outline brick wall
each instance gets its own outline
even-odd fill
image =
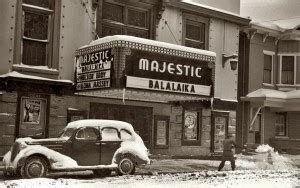
[[[10,146],[14,143],[15,138],[14,134],[15,134],[16,113],[17,105],[17,93],[7,93],[3,92],[5,93],[0,94],[0,156],[2,156],[8,151],[9,151]]]

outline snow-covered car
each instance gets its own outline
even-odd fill
[[[125,122],[112,120],[101,120],[92,119],[88,120],[80,120],[69,123],[62,131],[58,138],[37,139],[27,138],[18,138],[8,153],[4,156],[3,161],[5,165],[3,169],[5,175],[20,175],[24,178],[28,178],[45,177],[49,172],[62,171],[75,171],[92,170],[96,175],[103,176],[109,175],[112,171],[116,171],[119,175],[128,174],[134,174],[136,166],[150,164],[148,156],[148,151],[139,135],[134,130],[131,124]]]

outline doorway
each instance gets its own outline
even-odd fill
[[[153,115],[152,117],[153,111],[154,110],[150,107],[137,106],[121,105],[110,104],[96,103],[91,103],[90,106],[90,116],[88,116],[92,119],[106,119],[124,121],[130,123],[133,127],[135,131],[135,132],[139,134],[143,140],[145,145],[150,148],[151,136],[151,131],[152,123]]]
[[[214,110],[212,118],[212,126],[213,124],[211,131],[211,151],[214,153],[223,152],[223,141],[228,133],[228,128],[229,112],[215,112]]]

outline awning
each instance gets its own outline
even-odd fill
[[[42,77],[23,74],[20,73],[15,71],[14,71],[1,75],[0,76],[0,90],[13,91],[29,91],[33,89],[34,88],[35,90],[31,92],[34,92],[38,90],[40,91],[38,92],[43,92],[51,94],[61,94],[65,93],[71,94],[73,91],[73,82],[69,80],[59,80],[46,78]]]
[[[210,97],[201,96],[193,95],[189,95],[173,93],[160,92],[150,91],[143,91],[136,89],[127,88],[125,89],[112,88],[110,89],[95,90],[81,91],[74,94],[79,95],[97,97],[111,99],[118,99],[123,100],[123,103],[126,103],[127,100],[134,101],[152,102],[163,103],[189,102],[201,101],[205,101],[210,103]]]
[[[285,91],[281,91],[272,89],[265,89],[261,88],[259,89],[254,91],[241,98],[242,101],[247,101],[255,103],[260,104],[259,106],[264,107],[268,107],[281,108],[282,110],[289,111],[300,110],[300,90]]]

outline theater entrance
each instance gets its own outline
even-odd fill
[[[133,106],[125,105],[106,104],[98,103],[91,103],[90,106],[90,113],[89,117],[92,119],[103,119],[118,120],[127,122],[133,125],[135,131],[140,135],[144,142],[147,147],[149,148],[151,143],[151,131],[153,112],[152,114],[153,109],[150,107]]]

